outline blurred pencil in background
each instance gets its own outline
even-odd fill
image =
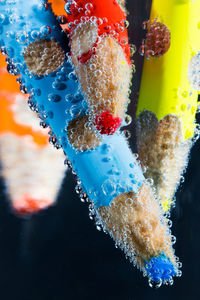
[[[47,131],[41,128],[36,114],[29,109],[26,102],[27,98],[26,94],[19,93],[19,87],[15,77],[7,73],[4,55],[0,54],[0,143],[0,156],[1,174],[5,183],[7,193],[10,199],[10,203],[13,210],[20,215],[26,215],[31,214],[54,204],[67,168],[63,163],[64,157],[62,151],[57,151],[49,144]],[[62,1],[52,1],[55,12],[60,15],[63,11]],[[9,70],[10,73],[14,74],[16,70]]]

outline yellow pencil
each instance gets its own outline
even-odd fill
[[[200,49],[200,25],[199,21],[200,1],[157,0],[153,0],[150,21],[147,25],[148,32],[147,39],[142,46],[144,53],[147,57],[145,58],[138,105],[137,114],[138,130],[137,128],[138,147],[140,158],[143,163],[147,168],[145,176],[153,179],[158,195],[162,202],[163,209],[167,211],[170,207],[173,201],[173,197],[179,183],[188,161],[188,155],[192,144],[195,131],[195,115],[197,110],[198,84],[198,70],[195,69],[199,59],[198,52]]]

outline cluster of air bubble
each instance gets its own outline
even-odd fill
[[[122,51],[116,42],[108,37],[108,38],[103,40],[99,45],[96,55],[92,56],[88,64],[86,65],[79,63],[77,67],[77,71],[84,91],[87,97],[92,116],[99,115],[104,111],[108,111],[114,115],[119,116],[120,118],[124,117],[124,112],[126,111],[128,102],[129,82],[130,78],[129,69],[124,59],[124,55]],[[111,55],[115,56],[111,61]],[[78,39],[82,39],[81,35]],[[112,49],[114,51],[112,54]]]
[[[142,271],[144,276],[149,278],[149,286],[153,288],[158,288],[163,284],[168,285],[172,285],[174,276],[180,277],[182,274],[181,270],[182,265],[179,261],[179,258],[174,256],[173,250],[170,246],[175,244],[176,239],[171,233],[172,221],[167,218],[162,216],[161,209],[158,201],[154,202],[155,196],[152,192],[153,188],[153,182],[147,181],[144,184],[141,190],[137,195],[131,192],[122,194],[115,198],[108,207],[102,207],[96,209],[94,202],[90,200],[88,195],[85,193],[80,180],[76,174],[77,180],[76,192],[80,197],[81,201],[89,203],[89,216],[91,220],[95,220],[97,230],[101,231],[102,230],[113,238],[116,248],[120,248],[124,252],[127,259],[136,267]],[[149,271],[152,267],[151,257],[159,257],[162,253],[166,254],[166,260],[168,263],[168,257],[174,263],[174,270],[169,271],[157,270],[157,276],[162,278],[154,280],[149,273]],[[70,161],[66,159],[66,164],[70,167],[72,167]]]
[[[89,68],[91,72],[87,73],[85,85],[88,91],[88,102],[90,109],[89,117],[90,121],[85,124],[86,127],[91,127],[91,122],[96,125],[97,131],[103,133],[112,134],[121,123],[121,117],[112,115],[124,114],[129,101],[127,95],[129,91],[129,80],[126,80],[130,72],[126,70],[126,66],[118,66],[116,61],[113,73],[107,66],[106,62],[98,64],[91,62]],[[52,32],[55,28],[47,25],[42,26],[37,30],[31,30],[31,26],[27,23],[24,27],[24,30],[19,31],[15,36],[13,32],[8,31],[7,35],[16,39],[19,44],[24,45],[30,44],[25,49],[23,56],[27,66],[30,72],[30,76],[34,75],[39,79],[55,71],[62,65],[65,58],[64,52],[58,42],[53,39]],[[98,40],[95,46],[100,43],[102,38],[111,36],[117,40],[119,32],[123,32],[128,25],[128,21],[124,20],[119,24],[112,24],[116,30],[112,31],[109,25],[108,20],[95,18],[92,14],[93,6],[91,3],[87,3],[84,8],[88,14],[92,17],[80,20],[86,23],[95,25],[95,30],[101,26],[106,33],[101,35],[95,33],[93,40],[90,35],[90,30],[86,27],[89,38],[86,44],[92,40],[91,46]],[[12,23],[12,24],[20,22],[20,18],[15,9],[13,9],[8,21],[7,16],[1,15],[2,24]],[[52,87],[56,90],[64,90],[67,84],[56,77]],[[11,58],[8,69],[11,74],[18,75],[19,73],[17,66]],[[55,103],[60,101],[61,97],[56,92],[49,95],[49,100]],[[23,78],[19,78],[20,90],[24,93],[29,92],[23,82]],[[81,113],[75,104],[70,110],[70,114],[76,116]],[[49,5],[42,2],[37,9],[44,11],[49,10]],[[68,21],[64,15],[58,18],[60,24],[64,24]],[[125,63],[126,59],[121,48],[116,58],[121,54],[121,60]],[[32,97],[36,96],[40,96],[41,91],[37,89],[37,91],[31,91]],[[110,84],[113,93],[106,93]],[[2,53],[7,54],[6,48],[2,46]],[[120,41],[122,49],[127,43]],[[119,77],[116,71],[123,68]],[[101,76],[106,70],[110,70],[103,77]],[[106,99],[103,99],[102,89],[104,93]],[[65,100],[69,99],[71,95],[67,95]],[[110,112],[104,112],[106,107]],[[127,131],[125,133],[129,138],[129,132]],[[80,148],[84,149],[86,147],[82,145]],[[68,24],[71,29],[73,24]],[[90,98],[89,92],[93,94]],[[129,116],[128,122],[132,119]],[[109,27],[105,29],[105,24]],[[33,110],[36,105],[32,105]],[[109,118],[104,118],[106,114]],[[79,49],[78,44],[75,48]],[[109,78],[112,77],[109,84]],[[76,102],[75,96],[73,102]],[[98,132],[96,135],[98,140]],[[10,48],[8,53],[11,53]],[[88,82],[88,77],[91,81]],[[96,82],[96,85],[91,82]],[[92,47],[94,51],[96,48]],[[101,116],[103,112],[104,117]],[[102,87],[98,84],[101,83]],[[99,51],[101,50],[99,46]],[[78,127],[77,132],[78,135]]]
[[[57,138],[55,134],[51,128],[48,120],[49,119],[53,118],[53,112],[45,112],[43,108],[41,106],[40,110],[38,106],[33,100],[31,95],[28,99],[28,103],[29,107],[33,112],[37,113],[40,123],[39,124],[41,128],[46,129],[48,128],[49,129],[48,133],[49,137],[49,143],[54,146],[54,148],[58,150],[62,148],[62,144],[59,138]],[[19,81],[20,77],[19,76],[17,81]]]
[[[79,3],[68,1],[65,7],[71,21],[68,25],[71,41],[71,47],[73,62],[83,90],[87,99],[90,112],[90,118],[93,117],[93,122],[97,127],[101,134],[109,134],[114,133],[117,128],[122,124],[121,119],[124,119],[129,101],[131,70],[129,63],[130,57],[130,51],[125,30],[128,26],[128,21],[123,20],[115,24],[111,23],[109,19],[105,17],[101,18],[95,16],[95,6],[90,2],[83,4],[80,0]],[[117,2],[112,4],[118,6]],[[104,118],[106,114],[109,118]]]
[[[79,23],[90,22],[95,25],[98,26],[99,32],[102,37],[104,37],[107,35],[111,35],[116,39],[118,40],[121,45],[122,46],[127,45],[128,41],[123,39],[119,41],[120,35],[120,33],[124,32],[127,27],[129,26],[129,22],[126,19],[119,22],[120,23],[113,24],[109,21],[107,17],[105,17],[99,18],[94,15],[95,5],[90,2],[84,5],[85,4],[80,2],[79,0],[77,5],[76,1],[72,1],[68,0],[65,6],[65,9],[70,19],[70,15],[74,16],[72,21],[68,24],[68,26],[70,30],[74,29],[77,25]],[[113,6],[118,5],[117,2],[113,1]]]
[[[131,123],[131,118],[125,114],[126,107],[128,100],[130,75],[131,71],[128,63],[126,50],[127,40],[119,40],[120,32],[124,31],[127,24],[124,20],[122,24],[109,24],[108,20],[98,19],[92,16],[93,5],[89,3],[83,8],[86,16],[81,21],[81,29],[75,21],[69,24],[69,28],[75,30],[71,36],[72,59],[80,80],[81,85],[88,99],[89,109],[89,115],[86,114],[87,108],[83,100],[81,93],[69,94],[63,99],[63,91],[67,90],[68,80],[76,81],[76,75],[66,63],[68,56],[64,56],[59,43],[52,38],[38,41],[33,38],[38,36],[35,32],[28,46],[25,49],[23,57],[26,61],[26,69],[18,81],[21,85],[21,90],[25,93],[31,93],[28,102],[31,109],[39,115],[41,126],[45,128],[49,127],[49,141],[58,149],[62,146],[66,149],[70,140],[72,147],[80,151],[94,150],[101,141],[94,127],[96,116],[102,113],[107,109],[115,117],[125,118],[127,123]],[[97,210],[93,202],[89,201],[89,197],[84,190],[81,181],[77,179],[76,192],[80,195],[81,201],[90,202],[90,217],[95,218],[98,229],[102,228],[112,236],[117,246],[123,249],[126,255],[132,262],[143,270],[145,269],[145,261],[163,251],[168,257],[173,259],[173,254],[170,247],[171,243],[169,239],[170,235],[166,228],[166,220],[161,217],[158,203],[149,189],[148,184],[144,183],[139,193],[137,186],[135,193],[130,191],[127,186],[120,186],[121,192],[112,202],[109,206],[102,207]],[[38,105],[36,100],[43,96],[47,84],[45,80],[50,84],[48,88],[54,91],[48,94],[49,104],[57,105],[63,101],[68,104],[68,108],[65,112],[67,123],[62,137],[57,136],[49,125],[54,118],[54,114],[57,109],[47,110],[42,105]],[[105,196],[113,196],[117,189],[116,178],[121,175],[120,170],[113,170],[112,180],[107,179],[101,187]],[[23,77],[28,76],[32,79],[46,83],[40,89],[27,85]],[[28,42],[25,34],[17,34],[17,41],[20,45]],[[94,41],[97,36],[97,43],[92,49],[92,56],[88,47],[90,39]],[[132,188],[136,180],[130,172],[128,180]],[[76,7],[67,2],[69,13],[74,13]],[[13,61],[9,61],[12,71],[16,68]],[[42,9],[47,10],[49,6],[42,2]],[[35,65],[31,59],[38,56]],[[71,162],[67,159],[65,163],[71,167]],[[53,53],[51,58],[49,49],[51,46]],[[7,54],[4,44],[1,49]],[[99,35],[101,29],[106,32]],[[109,155],[105,155],[104,159],[109,159]],[[67,21],[60,18],[60,23]],[[89,63],[83,63],[89,58]],[[47,71],[44,67],[47,61]],[[19,72],[11,71],[14,75]],[[94,195],[97,191],[90,191]]]
[[[194,90],[200,91],[200,52],[199,52],[193,56],[189,64],[188,71],[188,78],[191,85]]]
[[[148,30],[147,31],[147,32],[145,40],[143,40],[142,45],[140,48],[140,53],[141,55],[145,55],[148,59],[151,57],[159,57],[163,55],[169,50],[171,41],[171,36],[170,32],[168,28],[165,24],[162,23],[157,21],[157,19],[156,19],[151,23],[150,21],[146,22],[143,23],[143,28]]]
[[[170,276],[170,271],[166,274],[164,280],[159,279],[154,281],[148,273],[148,270],[151,269],[151,262],[150,258],[154,256],[157,257],[163,252],[172,260],[175,267],[176,276],[181,277],[181,264],[178,258],[174,256],[173,251],[169,245],[175,244],[176,238],[171,233],[172,222],[168,219],[162,216],[158,201],[154,202],[155,196],[151,192],[153,184],[153,181],[146,181],[141,190],[137,195],[133,193],[125,193],[120,195],[107,207],[101,207],[97,210],[93,201],[90,201],[88,196],[84,191],[82,184],[79,178],[77,178],[77,185],[75,190],[80,197],[82,202],[89,202],[89,214],[90,218],[95,220],[97,230],[102,230],[110,235],[114,239],[116,248],[119,248],[123,250],[126,256],[134,266],[136,266],[143,271],[143,275],[149,277],[149,287],[159,288],[163,284],[172,285],[174,273]],[[66,160],[66,164],[71,167],[69,160]],[[164,275],[162,270],[160,270],[160,276]]]
[[[20,30],[16,33],[10,28],[7,32],[7,37],[17,41],[21,45],[29,43],[33,41],[36,41],[47,37],[50,36],[52,29],[50,26],[46,25],[42,26],[36,30],[31,30],[30,23],[31,22],[24,24],[23,23]],[[19,5],[19,0],[2,0],[0,3],[1,5],[6,7],[6,12],[0,13],[0,33],[4,32],[3,31],[3,25],[6,25],[11,24],[15,26],[20,24],[22,20],[21,15],[20,17],[18,11],[15,6],[14,8],[15,5]],[[33,5],[33,10],[37,10],[38,14],[39,13],[46,11],[50,8],[50,4],[47,3],[43,1],[37,3],[39,4]]]
[[[158,201],[155,201],[155,195],[153,195],[151,187],[147,181],[146,181],[138,194],[130,193],[124,193],[114,199],[109,207],[100,207],[95,216],[98,228],[100,227],[114,239],[116,248],[119,248],[124,251],[127,259],[135,266],[142,270],[144,275],[149,277],[149,285],[152,287],[159,287],[163,284],[173,284],[173,276],[181,277],[181,273],[180,269],[181,265],[178,258],[174,256],[174,251],[171,246],[176,243],[176,238],[171,233],[172,222],[167,218],[162,216]],[[160,257],[164,252],[167,262],[169,258],[174,266],[167,274],[166,271],[161,269],[157,271],[161,278],[157,280],[152,280],[151,273],[147,270],[151,269],[151,257]]]
[[[186,168],[188,161],[188,156],[192,143],[191,139],[184,141],[183,137],[181,124],[179,118],[173,115],[169,115],[165,117],[159,122],[154,113],[147,111],[143,111],[138,118],[137,134],[138,150],[142,164],[147,168],[144,174],[146,178],[150,178],[153,180],[156,192],[163,205],[164,210],[169,209],[173,204],[173,196],[179,184],[183,179],[183,174]]]
[[[93,123],[89,121],[89,120],[88,116],[82,116],[73,120],[69,123],[68,130],[68,137],[71,144],[74,149],[76,149],[81,152],[94,149],[101,143],[101,138],[95,128]]]
[[[26,48],[23,54],[24,58],[24,60],[29,70],[31,70],[31,73],[38,76],[42,76],[47,75],[55,71],[60,68],[63,64],[65,59],[65,54],[63,50],[60,45],[55,41],[50,39],[46,39],[44,40],[40,40],[29,44]],[[59,87],[54,87],[60,89],[62,87],[61,86]]]

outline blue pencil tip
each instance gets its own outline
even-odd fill
[[[169,280],[171,278],[176,275],[176,268],[169,258],[168,259],[165,255],[161,255],[161,256],[152,258],[148,261],[146,262],[145,267],[147,273],[150,279],[156,282],[161,282]]]

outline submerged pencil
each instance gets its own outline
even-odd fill
[[[199,19],[200,1],[181,1],[171,0],[165,1],[153,0],[150,20],[147,24],[147,35],[141,50],[146,57],[145,59],[138,102],[137,115],[138,124],[137,135],[139,155],[142,162],[147,168],[145,176],[153,179],[157,194],[161,200],[164,211],[168,211],[173,202],[173,196],[179,184],[184,171],[187,165],[189,153],[194,140],[193,138],[196,130],[195,119],[199,86],[199,56],[198,52],[200,49],[199,28]]]
[[[9,13],[9,9],[15,12],[20,18],[14,25],[9,22],[5,22],[3,29],[1,50],[9,54],[20,71],[23,79],[23,85],[31,94],[29,105],[38,112],[45,124],[51,128],[50,135],[50,140],[57,148],[62,146],[79,178],[79,184],[82,184],[78,188],[81,198],[87,198],[87,193],[97,214],[97,220],[109,233],[135,264],[144,271],[144,274],[149,276],[151,285],[153,280],[158,286],[171,280],[174,275],[180,275],[172,246],[173,238],[167,225],[167,220],[162,216],[159,205],[145,180],[138,162],[132,153],[124,136],[117,131],[112,135],[101,135],[96,128],[92,117],[93,113],[83,95],[72,65],[70,55],[67,48],[68,42],[60,28],[47,2],[36,0],[29,1],[22,16],[20,8],[23,1],[19,0],[14,3],[0,2],[6,19]],[[16,39],[9,35],[11,27]]]
[[[63,163],[64,156],[62,152],[55,151],[48,142],[48,134],[39,125],[39,121],[35,114],[28,109],[27,102],[28,96],[19,92],[19,86],[16,81],[15,77],[7,73],[6,64],[4,61],[4,56],[0,54],[0,144],[0,152],[1,174],[5,182],[6,192],[9,197],[11,208],[19,215],[26,215],[35,213],[54,204],[66,170],[67,168]],[[11,73],[14,74],[14,69],[8,68]]]

